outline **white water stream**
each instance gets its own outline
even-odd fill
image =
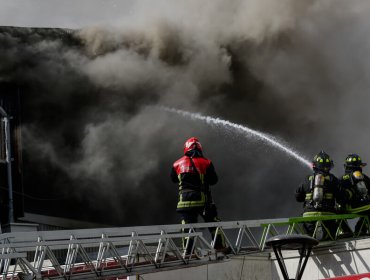
[[[199,120],[211,125],[219,126],[225,128],[231,128],[239,133],[243,134],[250,138],[251,137],[256,137],[261,140],[273,147],[281,150],[289,156],[294,158],[305,165],[311,168],[311,164],[309,160],[306,159],[301,155],[297,152],[276,140],[274,137],[270,136],[258,131],[249,128],[245,126],[233,123],[229,121],[202,115],[198,113],[193,113],[186,111],[180,110],[173,108],[165,107],[161,106],[160,109],[170,113],[174,113],[193,120]]]

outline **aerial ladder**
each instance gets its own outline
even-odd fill
[[[104,279],[108,280],[123,279],[131,275],[138,275],[166,270],[213,263],[222,262],[233,256],[252,254],[257,254],[272,249],[265,246],[268,236],[302,234],[302,223],[309,221],[316,221],[317,228],[313,237],[318,234],[323,221],[331,219],[335,219],[340,225],[350,219],[364,217],[364,226],[369,228],[369,221],[366,216],[348,214],[313,217],[301,217],[289,218],[190,224],[182,225],[160,225],[136,227],[105,228],[89,229],[23,232],[4,233],[0,235],[0,261],[1,279]],[[208,228],[215,228],[217,233],[222,234],[230,252],[229,256],[214,249],[215,241],[208,232]],[[190,251],[183,247],[183,241],[192,238],[194,242],[185,242],[185,246],[192,244]],[[333,240],[340,237],[341,226],[339,226]]]

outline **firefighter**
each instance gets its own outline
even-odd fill
[[[362,172],[362,168],[368,164],[362,162],[362,160],[360,156],[356,154],[349,154],[346,158],[344,165],[345,173],[340,180],[340,187],[344,190],[347,201],[347,212],[352,213],[364,214],[370,217],[370,199],[369,195],[370,183],[370,178]],[[355,226],[355,235],[366,235],[368,230],[368,225],[363,223],[365,218],[360,218]]]
[[[306,177],[304,181],[296,191],[295,195],[297,202],[304,202],[303,206],[304,210],[303,217],[336,214],[336,201],[340,196],[339,181],[330,171],[334,165],[328,154],[322,151],[314,157],[312,164],[313,174]],[[322,226],[328,230],[323,230],[323,235],[322,240],[327,240],[334,239],[335,233],[337,229],[337,225],[335,221],[330,220],[328,221],[323,221]],[[315,226],[315,222],[305,222],[304,226],[306,233],[313,237]]]
[[[173,165],[171,172],[171,178],[174,183],[178,183],[179,187],[179,197],[177,207],[177,211],[182,217],[182,224],[197,223],[198,215],[202,216],[205,222],[215,222],[219,221],[216,206],[212,198],[210,186],[216,184],[218,179],[215,169],[211,161],[203,156],[203,152],[201,144],[196,137],[192,137],[185,142],[184,147],[184,156],[177,160]],[[214,248],[221,251],[226,249],[225,243],[223,235],[219,233],[216,239]],[[193,244],[192,240],[189,239],[188,246],[184,243],[187,249],[187,254],[191,251]],[[215,228],[209,228],[213,239],[214,238],[215,232]]]

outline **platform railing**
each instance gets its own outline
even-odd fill
[[[353,214],[341,214],[339,215],[317,215],[302,217],[295,217],[289,218],[285,221],[281,221],[269,223],[262,223],[261,226],[263,230],[259,245],[260,249],[264,251],[266,239],[270,236],[285,234],[287,235],[296,234],[306,234],[312,237],[319,239],[319,231],[321,228],[321,234],[329,236],[325,241],[331,240],[333,241],[343,237],[350,238],[354,238],[359,237],[359,232],[354,232],[348,224],[349,220],[362,218],[360,227],[360,231],[369,231],[370,227],[369,219],[367,215]],[[313,230],[312,234],[307,234],[304,228],[304,223],[313,223]],[[330,228],[326,225],[325,221],[330,221],[335,222],[335,232],[333,233]]]

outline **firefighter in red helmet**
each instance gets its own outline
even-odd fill
[[[179,198],[177,206],[177,211],[182,217],[182,224],[197,223],[198,215],[202,216],[205,222],[215,222],[219,221],[217,214],[217,210],[211,196],[210,185],[213,185],[217,183],[218,179],[215,169],[211,161],[203,156],[203,150],[200,142],[196,137],[192,137],[185,142],[184,147],[184,156],[179,159],[173,164],[171,172],[171,178],[173,182],[178,183],[179,187]],[[225,250],[225,243],[224,238],[220,232],[216,239],[214,246],[216,250]],[[192,239],[184,243],[187,253],[191,252],[193,245]],[[210,228],[211,235],[214,239],[215,228]]]

